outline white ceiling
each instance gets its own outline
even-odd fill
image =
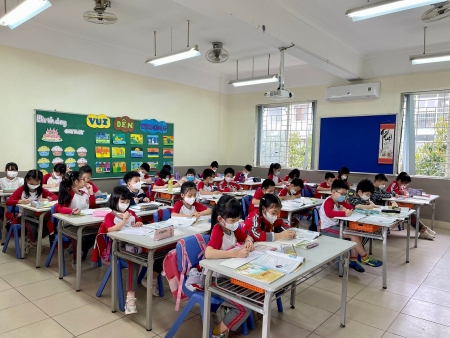
[[[233,92],[226,83],[236,75],[236,60],[239,60],[239,78],[251,76],[252,58],[255,57],[255,76],[267,74],[267,55],[271,54],[271,73],[278,73],[279,59],[278,48],[294,42],[296,46],[286,51],[286,86],[298,86],[343,83],[347,80],[441,69],[450,65],[442,64],[412,68],[408,60],[408,55],[422,52],[422,25],[421,15],[429,6],[354,23],[343,14],[348,9],[366,4],[367,0],[229,0],[225,1],[207,0],[112,0],[112,8],[106,10],[117,15],[117,24],[104,26],[91,24],[83,20],[83,12],[93,8],[94,0],[50,0],[53,6],[13,31],[0,26],[0,44],[12,46],[89,63],[210,89]],[[155,68],[144,63],[146,58],[153,55],[153,31],[157,31],[157,55],[170,52],[170,27],[173,27],[173,51],[187,47],[187,20],[191,21],[191,45],[198,44],[203,56]],[[427,50],[438,51],[450,47],[450,18],[428,25]],[[204,57],[213,41],[222,41],[231,58],[224,64],[210,64]],[[17,0],[7,0],[8,8],[12,8]],[[260,28],[264,24],[267,28],[264,34]],[[248,89],[258,90],[257,86]]]

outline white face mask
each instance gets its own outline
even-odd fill
[[[212,169],[214,173],[215,173],[217,169]]]
[[[225,177],[225,181],[229,183],[234,179],[231,177]]]
[[[296,190],[292,189],[291,188],[290,192],[293,196],[294,195],[298,192]]]
[[[57,176],[53,175],[53,179],[58,182],[62,180],[62,177],[61,176]]]
[[[279,170],[278,172],[277,170],[274,174],[275,176],[279,176],[280,174]]]
[[[267,212],[265,213],[265,217],[270,224],[272,224],[278,219],[277,215],[272,215]]]
[[[361,198],[363,201],[367,201],[371,198],[370,197],[366,195],[362,195]]]
[[[385,187],[384,183],[383,185],[379,185],[380,190],[381,189],[384,189]]]
[[[226,229],[227,229],[234,232],[239,226],[239,222],[237,222],[230,224],[226,222],[225,221],[225,225]]]
[[[341,176],[342,180],[346,180],[347,179],[347,175],[343,175]]]
[[[192,205],[193,205],[196,199],[195,197],[189,197],[191,198],[185,197],[184,200],[187,204]]]
[[[142,189],[141,188],[141,182],[137,182],[137,183],[132,184],[132,188],[136,190]]]
[[[28,188],[32,190],[37,190],[35,189],[39,188],[40,185],[32,185],[27,183]]]
[[[294,179],[288,178],[288,182],[291,183],[293,180]]]
[[[16,171],[7,171],[7,176],[14,178],[18,176],[18,172]]]
[[[248,176],[249,174],[249,172],[243,172],[244,176]]]
[[[145,176],[146,175],[142,172],[139,172],[141,178],[144,178]]]
[[[129,205],[129,203],[121,203],[119,202],[117,206],[117,207],[120,212],[124,212],[128,209]]]
[[[162,180],[165,182],[168,182],[169,179],[166,178]]]

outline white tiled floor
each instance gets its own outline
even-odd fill
[[[349,280],[346,328],[340,328],[340,304],[341,280],[334,269],[330,269],[308,281],[298,289],[296,309],[290,309],[287,296],[282,298],[285,305],[283,313],[278,313],[274,305],[271,336],[279,338],[290,337],[348,337],[352,338],[373,337],[395,338],[402,337],[445,338],[450,337],[450,231],[438,229],[438,236],[434,242],[419,240],[419,248],[411,250],[411,263],[405,264],[405,231],[392,231],[388,241],[388,290],[381,289],[381,268],[369,269],[363,275],[351,270]],[[0,338],[32,337],[51,338],[81,337],[86,338],[102,336],[109,337],[163,337],[178,315],[174,310],[174,300],[168,291],[164,299],[155,299],[153,316],[154,330],[148,333],[142,326],[145,319],[145,290],[141,286],[137,293],[139,313],[127,317],[122,313],[110,313],[110,283],[106,287],[102,298],[97,298],[95,294],[105,269],[90,269],[86,263],[83,268],[82,291],[77,293],[73,288],[74,272],[68,263],[68,277],[62,281],[58,279],[56,256],[49,268],[34,269],[35,255],[31,254],[24,260],[17,260],[14,255],[14,242],[6,253],[0,253]],[[200,338],[202,326],[198,308],[194,308],[175,337]],[[260,337],[262,321],[259,319],[248,337]],[[381,243],[375,243],[374,256],[381,258]],[[45,248],[42,260],[44,264],[49,248]],[[236,332],[233,337],[242,337]]]

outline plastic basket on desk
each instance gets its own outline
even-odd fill
[[[348,227],[349,229],[359,231],[372,233],[377,231],[382,228],[380,227],[382,226],[371,225],[373,224],[367,224],[356,222],[350,221],[348,225]]]
[[[230,282],[233,284],[241,286],[256,292],[263,294],[265,293],[265,290],[261,288],[255,286],[241,281],[234,278],[230,278]]]

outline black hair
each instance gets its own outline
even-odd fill
[[[304,184],[302,179],[298,178],[296,178],[292,180],[291,184],[295,186],[300,187],[302,189],[304,188]]]
[[[123,179],[126,184],[132,180],[132,178],[137,177],[138,177],[140,178],[140,174],[136,171],[129,171],[131,172],[127,172],[124,176]]]
[[[299,178],[300,178],[300,170],[298,169],[295,169],[291,170],[288,176],[290,179]]]
[[[335,178],[335,175],[331,172],[327,172],[325,175],[325,180],[328,180],[330,178]]]
[[[338,173],[338,177],[340,180],[342,175],[346,175],[350,174],[350,172],[348,168],[344,166],[343,167],[339,169]]]
[[[186,173],[186,177],[188,174],[191,174],[195,176],[196,176],[196,170],[193,168],[189,168]]]
[[[39,186],[36,191],[37,195],[38,196],[42,196],[42,192],[43,188],[42,189],[43,179],[43,175],[41,171],[34,169],[28,171],[24,179],[24,189],[25,197],[28,198],[30,197],[30,190],[27,184],[27,180],[30,179],[34,179],[39,181],[40,182]]]
[[[18,171],[18,165],[14,162],[10,162],[8,163],[7,163],[5,167],[5,171],[7,171],[11,169],[12,168],[14,170]]]
[[[230,168],[226,168],[224,172],[224,176],[226,176],[228,174],[232,174],[234,177],[235,173],[235,172],[233,168],[229,167]]]
[[[117,206],[120,199],[125,200],[131,200],[133,196],[128,188],[124,186],[118,186],[113,189],[109,201],[109,208],[115,211],[121,212],[118,208]]]
[[[64,174],[66,173],[67,169],[67,168],[66,164],[62,163],[56,163],[58,164],[54,165],[53,170],[54,171],[57,173],[65,175]]]
[[[412,181],[410,176],[405,172],[402,172],[397,176],[396,181],[407,182],[408,182],[408,183]]]
[[[261,189],[266,189],[272,186],[274,186],[275,188],[276,185],[274,181],[270,179],[265,179],[262,183]]]
[[[262,211],[263,207],[266,209],[268,209],[275,205],[275,206],[280,208],[282,207],[282,203],[280,199],[276,195],[272,194],[264,194],[260,201],[259,208],[259,214],[262,218],[263,213]],[[261,225],[261,230],[265,231],[264,230],[265,226],[263,222],[261,222],[260,227]]]
[[[361,190],[362,194],[363,193],[367,192],[374,193],[375,188],[373,182],[367,179],[362,179],[358,184],[356,190],[357,192]]]
[[[204,169],[202,177],[204,178],[202,179],[206,179],[206,178],[215,176],[215,174],[213,170],[208,168],[206,169]]]
[[[346,182],[340,179],[335,179],[332,184],[331,187],[331,191],[336,191],[340,189],[343,189],[348,190],[349,188]]]
[[[377,174],[375,177],[375,181],[383,181],[388,182],[388,178],[384,175],[386,174],[379,173],[381,174]]]
[[[213,168],[218,168],[219,166],[218,162],[217,161],[213,161],[213,163],[212,161],[210,167]]]
[[[191,181],[186,181],[188,182],[183,183],[181,187],[180,193],[185,195],[189,190],[193,189],[197,190],[197,187],[195,183]]]
[[[162,169],[159,174],[159,178],[164,179],[168,177],[170,178],[171,174],[169,170],[165,169]]]
[[[92,175],[93,172],[91,167],[87,165],[84,166],[79,169],[80,175],[81,176],[86,173]]]
[[[213,228],[218,222],[218,215],[225,219],[228,218],[236,218],[240,217],[241,210],[241,206],[239,202],[233,196],[226,194],[221,197],[214,206],[212,210],[211,221],[211,228],[208,234],[211,234]]]
[[[274,169],[278,170],[279,168],[280,170],[281,166],[279,163],[271,163],[269,168],[268,175],[270,175],[274,174]]]
[[[246,165],[245,165],[244,169],[245,169],[249,172],[253,171],[252,170],[252,166],[248,164]]]
[[[63,176],[60,186],[58,196],[58,204],[62,206],[68,207],[70,205],[72,197],[70,192],[75,181],[79,180],[81,175],[80,175],[79,171],[70,171]]]
[[[143,163],[140,165],[140,169],[142,169],[148,172],[150,171],[150,165],[147,163]]]
[[[163,164],[162,170],[160,171],[165,170],[169,171],[170,174],[172,170],[172,167],[170,165],[166,164],[164,166]]]

